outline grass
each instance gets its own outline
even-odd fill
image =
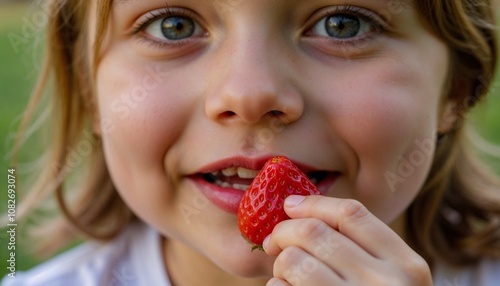
[[[27,32],[25,24],[23,31],[23,25],[29,21],[33,21],[32,17],[33,13],[29,11],[26,4],[13,1],[12,4],[0,4],[0,95],[1,99],[0,110],[0,133],[2,156],[0,162],[0,177],[5,178],[9,164],[8,154],[12,145],[12,139],[29,96],[32,87],[36,78],[37,68],[39,61],[37,50],[34,46],[35,41],[33,37],[25,37],[29,40],[16,47],[13,43],[13,35],[21,36]],[[493,142],[500,144],[500,96],[500,75],[494,82],[487,105],[476,107],[471,117],[478,127],[481,134]],[[27,254],[27,249],[17,248],[17,270],[26,270],[39,262]],[[7,251],[6,244],[8,237],[3,229],[0,235],[1,248],[0,253],[0,278],[7,273],[6,264]],[[6,205],[6,197],[4,181],[0,186],[1,193],[0,198],[0,211],[4,213]],[[500,163],[497,159],[493,164],[496,170],[500,170]]]

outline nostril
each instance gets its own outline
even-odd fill
[[[276,117],[280,117],[280,116],[284,115],[284,112],[277,110],[273,110],[269,112],[271,113],[271,114]]]
[[[221,119],[233,117],[235,114],[236,116],[236,113],[232,111],[226,111],[222,113],[219,116]]]

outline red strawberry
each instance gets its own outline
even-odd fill
[[[241,200],[238,211],[238,222],[239,228],[244,238],[255,246],[251,250],[258,249],[262,250],[262,243],[266,236],[268,236],[276,225],[283,220],[290,219],[284,210],[283,206],[285,198],[291,195],[319,195],[320,193],[317,188],[309,179],[294,163],[284,156],[278,156],[268,160],[262,169],[254,179]]]

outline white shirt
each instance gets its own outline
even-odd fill
[[[451,267],[445,264],[436,264],[433,273],[434,286],[500,286],[500,259],[485,259],[476,265],[464,267]]]
[[[160,235],[153,229],[143,224],[134,224],[129,227],[112,243],[105,244],[87,243],[70,250],[26,272],[16,272],[16,278],[5,276],[0,285],[9,286],[25,285],[30,286],[69,286],[73,285],[84,286],[136,286],[140,285],[155,286],[171,286],[164,266]]]
[[[16,278],[4,277],[1,285],[8,286],[26,285],[31,286],[66,286],[70,285],[87,286],[95,286],[99,285],[108,286],[171,286],[163,260],[160,235],[154,229],[142,224],[134,224],[127,229],[112,243],[104,244],[90,243],[84,244],[66,252],[26,272],[16,273]],[[492,260],[486,259],[477,265],[464,268],[453,268],[440,263],[436,265],[433,272],[434,286],[500,286],[500,260]]]

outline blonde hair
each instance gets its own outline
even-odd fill
[[[108,240],[114,237],[135,218],[116,191],[106,168],[99,137],[91,130],[91,120],[96,111],[94,102],[93,77],[98,60],[97,53],[101,44],[106,26],[108,14],[105,7],[110,7],[110,0],[100,1],[96,27],[96,35],[94,54],[82,52],[88,50],[89,31],[88,12],[91,1],[78,1],[54,0],[49,3],[51,13],[47,27],[47,49],[44,63],[39,80],[36,86],[20,127],[18,142],[22,141],[23,134],[43,96],[50,97],[51,128],[52,132],[49,152],[44,155],[44,166],[32,188],[19,209],[20,215],[28,214],[48,196],[54,195],[63,217],[56,219],[48,227],[44,224],[44,231],[50,232],[50,239],[41,243],[40,253],[48,254],[72,242],[77,236],[82,234],[88,238],[103,240]],[[65,185],[68,175],[77,170],[83,173],[84,178],[80,184]],[[67,201],[69,195],[76,197],[70,207]],[[83,154],[77,150],[84,148],[91,149]],[[48,88],[50,82],[52,93],[44,93]]]
[[[412,246],[430,262],[439,259],[452,263],[471,263],[483,256],[490,255],[500,256],[500,205],[499,182],[471,152],[465,137],[463,120],[465,112],[487,94],[496,66],[498,49],[494,24],[494,4],[487,0],[464,0],[460,1],[418,0],[416,4],[423,22],[448,45],[451,52],[449,95],[457,104],[456,111],[460,116],[455,128],[446,134],[438,145],[431,170],[423,189],[407,211],[407,236]],[[88,23],[89,1],[81,0],[52,0],[51,5],[52,14],[48,26],[46,61],[20,129],[18,142],[22,141],[26,128],[40,103],[49,82],[53,84],[53,92],[50,96],[52,111],[52,141],[45,162],[55,168],[45,168],[24,202],[21,210],[25,214],[35,209],[41,200],[53,194],[64,217],[52,224],[50,242],[45,249],[50,251],[61,248],[82,234],[93,239],[108,240],[113,238],[126,226],[136,218],[119,196],[108,173],[98,135],[92,133],[91,122],[95,112],[94,96],[93,83],[100,47],[108,19],[111,0],[98,0],[97,23]],[[70,161],[70,150],[76,150],[84,142],[90,143],[91,150],[78,171],[86,176],[83,184],[66,184],[68,172],[76,168]],[[97,31],[93,53],[81,51],[88,50],[89,24],[95,25]],[[69,193],[77,198],[70,205],[66,200]]]
[[[498,54],[497,32],[494,19],[495,3],[488,1],[449,1],[419,0],[418,7],[424,20],[450,48],[451,53],[449,98],[455,102],[456,106],[454,111],[459,117],[454,129],[444,135],[438,142],[432,168],[422,191],[407,211],[407,235],[413,246],[428,262],[437,258],[458,265],[472,263],[485,256],[500,256],[500,183],[498,178],[479,160],[470,143],[478,140],[466,128],[472,128],[464,123],[465,113],[487,95],[497,66]]]

